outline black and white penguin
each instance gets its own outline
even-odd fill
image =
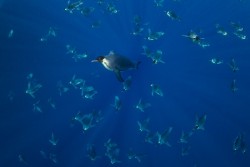
[[[124,82],[124,79],[122,77],[120,72],[123,71],[125,71],[131,69],[137,69],[139,64],[142,62],[138,61],[137,63],[134,63],[126,57],[116,54],[112,51],[110,51],[108,55],[104,56],[99,56],[94,60],[91,61],[94,62],[98,62],[102,63],[103,66],[107,69],[111,71],[115,72],[117,78],[120,82]]]

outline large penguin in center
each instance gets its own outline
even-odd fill
[[[117,78],[120,82],[124,82],[124,80],[121,75],[121,71],[125,71],[131,69],[137,69],[139,64],[142,62],[138,61],[137,63],[134,63],[129,59],[128,58],[117,54],[112,51],[110,51],[108,55],[104,56],[99,56],[94,60],[90,61],[93,62],[98,62],[102,63],[103,66],[107,69],[114,72]]]

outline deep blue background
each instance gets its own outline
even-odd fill
[[[246,155],[232,151],[233,140],[241,132],[245,134],[246,141],[249,145],[250,91],[250,44],[249,40],[250,12],[250,2],[246,0],[242,2],[238,0],[221,1],[211,0],[192,0],[176,2],[170,0],[166,0],[163,7],[155,7],[153,0],[144,0],[128,1],[116,0],[104,2],[114,2],[119,10],[118,14],[110,14],[106,12],[92,0],[86,0],[86,6],[92,6],[96,9],[89,17],[85,17],[78,12],[71,14],[63,10],[68,5],[66,0],[41,1],[25,0],[20,1],[10,0],[0,0],[0,7],[0,129],[0,166],[26,166],[18,161],[18,155],[22,154],[29,166],[55,166],[50,162],[42,158],[38,151],[53,152],[57,154],[58,162],[57,166],[112,166],[106,156],[104,144],[109,138],[116,143],[121,150],[119,159],[123,162],[114,166],[183,166],[192,167],[196,164],[203,167],[218,166],[247,167],[250,163],[248,150]],[[113,73],[106,70],[99,64],[89,62],[97,56],[107,54],[111,49],[135,61],[139,60],[143,62],[137,71],[123,72],[124,76],[132,75],[133,79],[131,89],[126,92],[122,92],[122,86],[116,79]],[[170,126],[174,127],[170,138],[171,148],[164,145],[153,145],[144,142],[144,136],[138,129],[137,121],[141,121],[150,117],[149,127],[154,132],[161,132]],[[70,86],[70,91],[60,97],[56,85],[60,79],[66,86],[75,73],[77,77],[85,79],[88,85],[92,85],[99,92],[93,100],[82,99],[79,92]],[[94,109],[103,111],[104,120],[83,135],[80,124],[70,127],[70,120],[79,111],[90,114]],[[196,114],[201,115],[207,113],[207,121],[205,125],[205,131],[199,131],[190,138],[189,144],[191,148],[188,156],[181,156],[181,146],[178,142],[182,130],[188,131],[193,128]],[[153,50],[162,49],[165,63],[156,65],[142,53],[142,45],[146,45]],[[27,82],[26,76],[32,72],[35,78],[44,86],[37,92],[35,100],[26,94]],[[211,47],[203,48],[180,35],[186,34],[191,30],[197,31],[202,29],[201,35],[210,43]],[[148,23],[142,36],[132,36],[134,15],[140,15],[143,23]],[[74,46],[78,52],[82,53],[86,52],[90,57],[76,63],[66,52],[66,44]],[[247,40],[242,40],[233,35],[233,29],[229,22],[239,22],[244,28],[244,32],[247,36]],[[157,31],[164,31],[165,35],[157,41],[148,41],[144,39],[147,34],[147,28]],[[87,144],[94,144],[98,155],[103,156],[93,162],[86,157],[86,150]],[[134,160],[128,160],[127,155],[130,147],[136,152],[146,154],[141,163]],[[143,114],[134,107],[140,98],[151,103],[153,107],[147,108]],[[160,84],[165,96],[151,96],[150,83]],[[40,42],[40,38],[45,35],[50,27],[56,27],[57,36],[45,42]],[[116,113],[111,106],[116,95],[121,98],[123,105],[121,111]],[[181,22],[171,20],[164,14],[163,10],[173,10],[182,18]],[[219,23],[228,31],[229,35],[225,37],[216,33],[215,24]],[[44,112],[40,114],[32,111],[32,104],[39,100]],[[240,69],[236,74],[232,72],[228,64],[233,57]],[[48,141],[51,136],[52,131],[59,140],[58,145],[53,148]],[[211,64],[209,60],[215,57],[223,59],[224,63],[220,65]],[[234,78],[239,89],[235,94],[230,90],[230,84]],[[47,101],[51,97],[56,103],[57,110],[51,109]],[[90,27],[91,23],[97,20],[101,21],[100,27],[94,29]],[[14,99],[10,101],[7,94],[11,91],[15,93]],[[8,33],[10,29],[14,30],[13,38],[8,38]]]

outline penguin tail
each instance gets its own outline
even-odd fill
[[[138,68],[141,63],[141,61],[138,61],[135,65],[135,69],[139,69]]]

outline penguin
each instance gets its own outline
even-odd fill
[[[124,80],[121,75],[121,71],[124,71],[132,69],[137,69],[139,64],[142,62],[138,61],[137,63],[133,63],[131,60],[124,56],[119,55],[115,53],[112,51],[110,51],[108,55],[104,56],[99,56],[95,59],[90,62],[98,62],[102,63],[102,64],[106,69],[114,72],[118,81],[123,82],[124,82]]]

